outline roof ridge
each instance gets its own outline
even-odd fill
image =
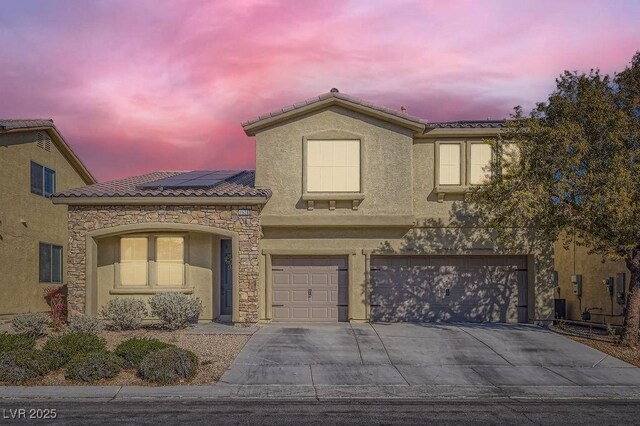
[[[412,115],[407,113],[405,108],[401,107],[401,111],[375,104],[357,97],[342,93],[335,89],[331,89],[331,91],[316,96],[255,117],[251,119],[241,122],[246,134],[251,136],[255,134],[255,129],[260,126],[253,127],[255,124],[265,120],[273,119],[330,99],[338,99],[344,101],[385,114],[415,123],[422,127],[425,132],[429,129],[441,127],[448,128],[495,128],[504,127],[503,123],[507,120],[506,119],[496,120],[459,120],[430,122],[425,118]]]

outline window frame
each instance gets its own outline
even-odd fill
[[[489,168],[491,168],[491,164],[495,159],[495,149],[490,145],[482,141],[470,140],[466,142],[466,155],[467,159],[466,164],[465,182],[468,187],[476,187],[486,185],[486,183],[471,183],[471,173],[472,161],[471,157],[472,151],[471,149],[473,145],[484,145],[490,147],[490,157]],[[493,171],[489,169],[489,180]]]
[[[304,151],[304,159],[303,163],[304,165],[305,185],[304,192],[310,194],[359,194],[362,190],[362,142],[360,138],[308,138],[305,143],[306,147]],[[341,141],[357,142],[358,146],[358,189],[353,191],[349,190],[310,190],[309,187],[309,151],[310,153],[309,144],[315,142],[338,142]],[[330,166],[333,167],[340,167],[338,166]]]
[[[169,235],[156,235],[153,237],[154,251],[154,259],[156,271],[155,277],[156,279],[155,286],[163,288],[172,288],[184,287],[186,283],[186,240],[183,236]],[[164,260],[161,262],[158,257],[158,240],[164,238],[168,239],[171,238],[180,238],[182,241],[182,261],[168,260]],[[158,280],[158,267],[160,263],[174,264],[178,264],[182,265],[182,275],[180,284],[160,284]]]
[[[56,171],[34,161],[30,161],[30,187],[31,193],[45,198],[50,198],[56,191]],[[34,186],[34,175],[33,177],[34,166],[40,170],[40,174],[39,179],[40,179],[39,186]],[[51,182],[52,186],[51,191],[47,191],[47,177],[48,173],[52,178]]]
[[[188,233],[177,233],[159,233],[127,234],[118,236],[117,241],[117,250],[115,254],[114,281],[114,290],[134,291],[152,290],[158,292],[176,290],[183,290],[187,288],[189,284],[189,237]],[[161,237],[178,238],[183,238],[183,277],[181,285],[158,285],[157,278],[157,238]],[[147,241],[147,258],[146,265],[147,279],[145,285],[122,285],[121,276],[121,264],[122,260],[121,245],[122,238],[145,238]]]
[[[435,148],[434,162],[435,174],[435,188],[447,188],[452,189],[463,188],[466,178],[464,171],[466,170],[466,156],[462,153],[466,151],[464,148],[466,141],[456,140],[442,140],[440,141],[436,141]],[[458,145],[459,147],[460,158],[459,173],[459,184],[440,184],[440,145]]]
[[[38,247],[38,267],[39,283],[50,284],[64,284],[64,247],[61,245],[50,243],[40,241]],[[47,248],[49,253],[49,263],[48,280],[41,275],[42,269],[42,248]],[[59,257],[59,280],[54,280],[54,254],[53,256],[54,249],[58,249],[60,254]]]
[[[119,286],[123,288],[139,288],[148,287],[150,284],[150,267],[149,263],[150,259],[151,244],[148,236],[126,235],[122,236],[118,239],[118,251],[117,255],[118,265],[118,271],[117,277]],[[126,239],[140,239],[146,241],[146,260],[144,261],[145,265],[145,284],[140,285],[132,284],[123,284],[122,279],[122,266],[125,262],[122,258],[122,241]]]
[[[329,201],[329,210],[333,209],[331,204],[337,201],[351,201],[354,210],[357,210],[359,204],[365,197],[366,186],[365,171],[365,167],[367,155],[367,144],[365,135],[358,134],[343,130],[328,130],[302,136],[302,171],[301,169],[302,179],[301,186],[302,200],[306,202],[308,210],[313,210],[314,206],[314,201]],[[360,140],[360,192],[307,192],[307,158],[308,140]]]

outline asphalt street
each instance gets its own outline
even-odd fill
[[[74,425],[86,425],[90,424],[111,425],[133,424],[140,425],[205,424],[228,425],[344,425],[443,424],[467,425],[476,424],[564,424],[598,425],[613,424],[619,425],[637,424],[640,417],[640,405],[635,401],[545,401],[517,402],[513,401],[491,402],[478,401],[416,402],[307,402],[285,401],[214,401],[198,400],[182,401],[169,399],[164,400],[115,401],[103,402],[69,401],[0,401],[0,424],[23,424],[28,423]],[[56,418],[36,420],[28,418],[32,414],[36,416],[47,413],[51,416],[54,409]],[[26,418],[22,418],[20,410],[24,410]]]

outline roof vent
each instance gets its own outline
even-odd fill
[[[406,106],[401,106],[401,108],[400,108],[402,113],[407,113],[407,109]]]
[[[331,88],[330,91],[330,93],[339,93],[339,90],[336,88]]]
[[[51,141],[49,137],[41,132],[37,132],[37,146],[42,149],[43,149],[48,152],[51,152]]]

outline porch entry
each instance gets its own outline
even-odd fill
[[[220,265],[220,316],[226,316],[230,317],[232,314],[232,297],[233,293],[232,286],[233,282],[232,271],[232,241],[229,239],[223,239],[221,242],[220,254],[221,252]]]

